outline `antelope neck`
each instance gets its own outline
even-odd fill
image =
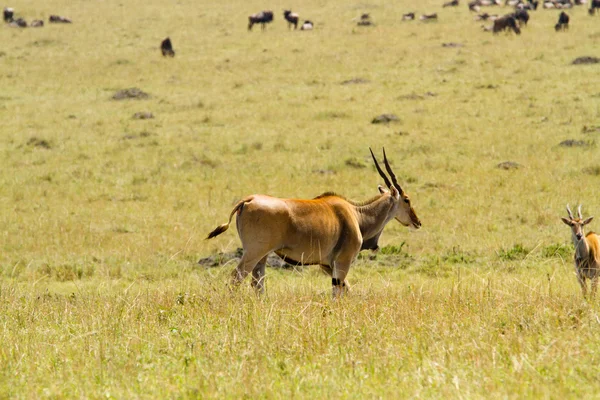
[[[390,211],[393,206],[393,200],[391,196],[387,195],[381,195],[381,197],[370,203],[356,208],[358,215],[360,229],[364,239],[368,239],[375,236],[382,231],[384,227],[392,218],[390,215]]]

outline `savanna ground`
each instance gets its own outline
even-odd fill
[[[442,1],[255,1],[207,2],[19,0],[10,5],[28,21],[57,13],[74,19],[74,24],[22,30],[1,26],[0,128],[0,397],[7,398],[429,398],[597,397],[600,380],[600,324],[598,303],[583,300],[573,272],[569,229],[560,222],[566,203],[583,205],[584,215],[598,214],[600,94],[598,65],[570,65],[577,56],[600,56],[600,17],[589,17],[584,7],[570,9],[571,27],[567,33],[553,32],[559,11],[537,10],[521,36],[484,33],[465,6],[441,9]],[[369,158],[368,147],[385,149],[424,226],[414,233],[393,222],[385,229],[379,254],[362,253],[350,272],[351,294],[337,302],[330,298],[330,280],[315,267],[297,271],[268,269],[267,296],[257,299],[246,284],[234,295],[225,288],[233,264],[207,269],[196,265],[198,258],[234,250],[240,244],[234,229],[209,242],[205,234],[225,221],[235,201],[252,192],[306,199],[331,190],[360,201],[374,196],[381,181]],[[289,32],[280,13],[287,6],[316,23],[314,32]],[[247,15],[267,8],[275,10],[275,21],[264,31],[246,31]],[[136,87],[151,95],[146,100],[110,100],[117,90]],[[400,22],[402,13],[439,12],[438,23]],[[157,44],[170,35],[177,53],[174,59],[162,59]],[[371,119],[382,113],[396,113],[399,123],[373,126]],[[351,19],[369,11],[377,26],[360,29]],[[495,167],[506,160],[521,166],[507,171]],[[140,111],[154,113],[154,119],[132,119]],[[568,138],[582,143],[577,147],[558,146]],[[503,15],[509,8],[482,10]],[[360,77],[364,83],[341,84]],[[442,47],[451,41],[463,47]]]

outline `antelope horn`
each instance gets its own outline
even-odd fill
[[[391,188],[391,183],[388,178],[380,167],[375,156],[374,155],[370,147],[369,149],[370,151],[375,164],[376,168],[380,175],[384,180],[384,181],[388,188]]]
[[[387,159],[385,151],[385,148],[383,148],[384,162],[387,171],[391,178],[394,185],[399,191],[400,193],[404,193],[401,187],[397,181],[397,179],[390,166]]]
[[[578,207],[578,216],[580,219],[584,219],[582,218],[581,207],[581,203]]]
[[[568,204],[567,204],[566,208],[569,216],[572,221],[574,218],[572,214],[572,212]]]

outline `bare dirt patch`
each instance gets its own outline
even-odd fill
[[[218,253],[198,260],[198,264],[207,268],[219,267],[229,263],[236,266],[243,254],[243,249],[238,247],[235,251]],[[285,269],[298,269],[300,266],[289,264],[280,257],[275,254],[270,254],[267,258],[267,266],[272,268]]]
[[[522,167],[522,165],[516,162],[512,161],[505,161],[505,162],[498,163],[496,167],[500,169],[507,170],[511,170],[518,169]]]
[[[138,88],[129,88],[117,91],[112,97],[113,100],[140,99],[146,99],[151,96]]]
[[[600,63],[600,58],[591,56],[583,56],[577,58],[573,60],[572,64],[574,65],[591,64],[595,64]]]
[[[371,124],[387,124],[391,122],[398,122],[400,121],[399,117],[394,114],[381,114],[373,119],[371,122],[373,123]]]

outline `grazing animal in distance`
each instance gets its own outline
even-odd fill
[[[313,30],[314,25],[312,21],[308,20],[305,20],[300,29],[301,30]]]
[[[49,20],[50,23],[72,23],[72,20],[68,18],[56,15],[50,15]]]
[[[478,12],[480,11],[481,3],[478,1],[480,0],[475,0],[468,3],[469,12],[470,11],[474,12]]]
[[[243,248],[243,255],[231,278],[231,286],[238,286],[248,274],[252,273],[252,286],[260,293],[264,291],[265,264],[269,253],[274,252],[289,263],[308,265],[320,265],[323,270],[332,277],[332,291],[335,298],[348,290],[346,278],[351,265],[361,250],[377,250],[379,238],[388,222],[395,219],[403,225],[419,229],[421,225],[408,196],[399,184],[389,164],[384,150],[384,162],[389,178],[380,167],[372,151],[371,152],[376,168],[386,184],[387,189],[379,185],[379,195],[364,202],[354,202],[330,192],[325,193],[311,200],[277,198],[259,194],[246,197],[236,204],[230,214],[228,222],[219,226],[209,233],[208,239],[218,236],[229,228],[232,218],[236,213],[236,226]]]
[[[175,52],[173,48],[172,43],[169,37],[168,37],[162,41],[161,44],[160,48],[163,56],[175,57]]]
[[[574,218],[568,204],[567,207],[569,218],[560,217],[565,224],[571,227],[572,239],[575,249],[574,261],[577,278],[582,290],[583,297],[587,297],[587,288],[586,279],[591,279],[591,298],[595,296],[597,290],[598,278],[600,275],[600,237],[592,231],[585,235],[583,227],[592,221],[594,217],[590,217],[584,220],[581,213],[581,204],[578,208],[578,218]]]
[[[363,13],[360,17],[360,19],[357,24],[359,26],[370,26],[374,25],[374,24],[371,19],[370,14],[366,13]]]
[[[558,22],[555,26],[555,31],[568,30],[569,26],[569,21],[570,19],[568,15],[563,10],[559,16]]]
[[[284,10],[284,17],[285,19],[288,23],[288,28],[289,30],[293,24],[295,30],[297,28],[299,17],[300,16],[296,13],[292,13],[292,11],[290,10]]]
[[[273,20],[273,12],[269,10],[265,10],[258,13],[250,15],[248,18],[249,20],[248,31],[252,30],[252,26],[255,24],[261,24],[262,31],[266,28],[266,24],[272,22]]]
[[[415,18],[415,14],[414,12],[410,12],[410,13],[403,14],[402,20],[408,21],[409,20],[414,20]]]
[[[512,15],[515,19],[515,20],[519,22],[519,25],[527,25],[528,21],[530,18],[529,14],[527,10],[521,9],[515,11]]]
[[[590,4],[590,7],[588,11],[591,16],[595,15],[600,9],[600,0],[592,0]]]
[[[28,25],[26,21],[22,18],[16,18],[18,19],[14,19],[9,22],[8,26],[13,27],[26,28]]]
[[[43,27],[44,25],[44,21],[42,20],[33,20],[30,25],[30,27]]]
[[[459,0],[454,0],[447,2],[443,4],[443,8],[448,7],[452,7],[459,6]]]
[[[3,18],[6,23],[12,22],[14,15],[14,9],[10,7],[5,7],[3,10]]]
[[[496,34],[501,31],[512,29],[519,36],[521,32],[519,27],[517,25],[516,20],[512,14],[509,14],[494,20],[493,33]]]

